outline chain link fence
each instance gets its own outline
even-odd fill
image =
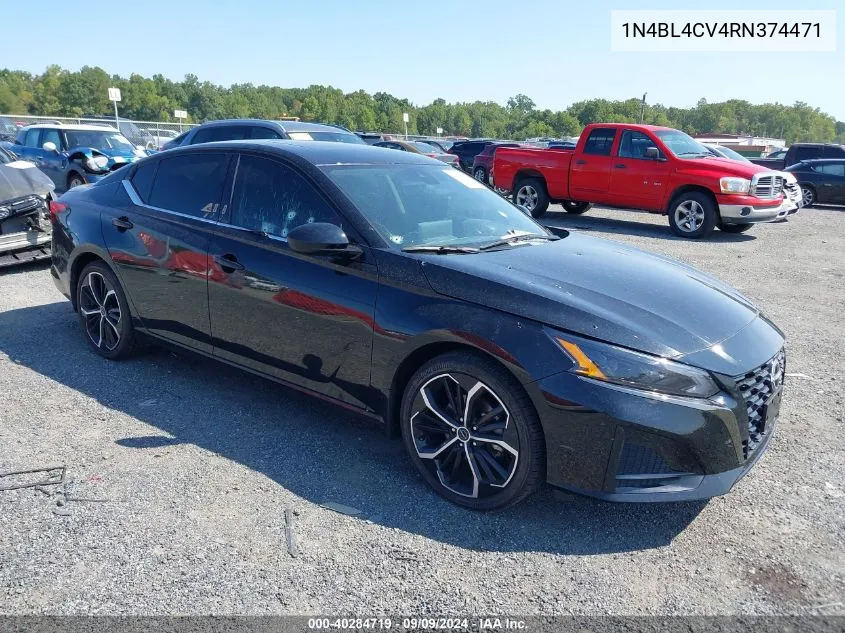
[[[0,114],[0,140],[13,140],[21,128],[36,124],[82,124],[118,128],[123,135],[134,144],[149,149],[158,150],[166,143],[197,124],[171,122],[139,121],[119,118],[116,123],[114,117],[57,117],[22,115]]]

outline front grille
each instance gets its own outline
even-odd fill
[[[44,206],[44,200],[38,196],[32,195],[14,201],[5,205],[13,211],[10,215],[15,215],[40,208],[40,207]]]
[[[781,350],[777,355],[759,367],[744,375],[735,378],[737,386],[745,402],[748,420],[748,439],[743,445],[745,457],[752,455],[769,430],[765,428],[766,418],[766,407],[771,399],[782,387],[785,374],[785,351]]]
[[[751,194],[758,198],[767,199],[776,198],[782,193],[785,179],[781,176],[773,174],[756,177],[752,180]]]

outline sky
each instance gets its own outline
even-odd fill
[[[278,0],[199,1],[147,0],[141,3],[110,3],[108,7],[65,21],[67,2],[39,0],[39,16],[55,16],[57,30],[48,39],[36,38],[30,28],[4,28],[0,66],[39,73],[52,63],[75,71],[84,65],[99,66],[111,74],[160,74],[179,81],[187,72],[217,84],[247,83],[297,87],[325,83],[349,92],[359,89],[387,92],[422,106],[441,96],[448,101],[492,100],[504,104],[510,96],[527,94],[539,107],[560,110],[577,101],[591,98],[626,99],[648,93],[648,103],[692,107],[702,97],[713,103],[737,97],[754,103],[803,101],[845,122],[845,4],[841,0],[767,1],[609,0],[314,0],[310,2]],[[610,9],[838,9],[836,53],[623,53],[610,51]],[[4,23],[24,25],[33,21],[32,11],[22,1],[4,4]]]

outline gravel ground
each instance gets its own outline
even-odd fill
[[[581,217],[568,216],[553,209],[544,220],[551,225],[582,230],[679,258],[718,276],[750,296],[789,336],[789,376],[779,426],[767,456],[729,495],[708,502],[642,506],[609,504],[546,490],[513,509],[495,514],[473,514],[439,499],[416,475],[397,441],[386,440],[376,424],[257,378],[204,361],[155,350],[127,362],[106,362],[88,351],[69,305],[55,289],[44,264],[0,274],[0,471],[66,465],[65,484],[0,492],[0,614],[283,614],[287,613],[378,614],[845,614],[845,429],[841,386],[845,369],[845,209],[805,209],[787,223],[759,226],[745,235],[716,234],[703,243],[674,239],[663,217],[596,209]],[[288,553],[284,510],[290,510],[296,557]],[[331,501],[361,510],[356,518],[321,507]]]

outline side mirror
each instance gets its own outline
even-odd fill
[[[660,160],[660,153],[657,147],[650,146],[646,150],[645,155],[647,159],[654,160]]]
[[[348,238],[343,230],[335,224],[320,222],[315,222],[301,225],[290,231],[287,237],[290,248],[295,252],[314,255],[323,254],[347,256],[353,258],[359,256],[362,252],[360,248],[350,244]]]
[[[58,149],[55,143],[48,141],[49,142],[45,142],[42,146],[42,149],[49,152],[53,152],[57,153]]]

